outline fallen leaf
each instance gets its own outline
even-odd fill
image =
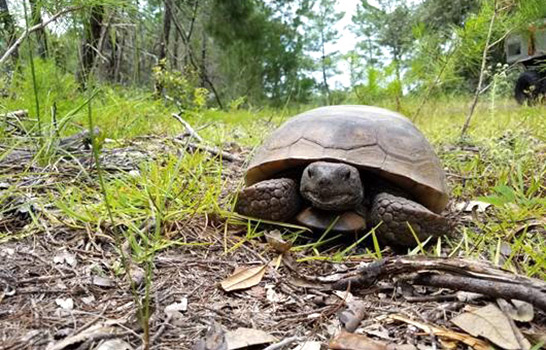
[[[209,329],[208,329],[204,339],[201,339],[196,342],[192,350],[227,350],[227,344],[225,334],[225,332],[222,327],[219,323],[213,321]]]
[[[90,295],[86,297],[82,297],[81,300],[84,304],[89,305],[93,304],[95,300],[95,299],[94,295]]]
[[[92,341],[96,339],[100,339],[104,337],[110,337],[121,331],[116,327],[114,327],[107,325],[106,326],[106,322],[92,326],[85,330],[79,333],[72,336],[69,336],[55,343],[50,343],[46,348],[46,350],[56,350],[73,349],[77,347],[74,345],[80,344],[86,341]]]
[[[350,303],[355,299],[353,295],[350,292],[346,291],[341,291],[337,290],[332,292],[334,293],[333,294],[337,296],[339,298],[346,304],[348,305]]]
[[[509,302],[503,299],[497,299],[497,303],[501,309],[515,321],[524,322],[529,322],[533,320],[534,316],[534,310],[532,304],[522,301],[513,299]]]
[[[467,345],[476,350],[490,350],[491,348],[490,344],[482,340],[463,333],[456,332],[440,327],[416,321],[410,319],[400,315],[389,315],[388,318],[404,322],[413,325],[418,328],[422,329],[425,333],[434,335],[442,338],[454,341],[458,341],[463,343]]]
[[[169,316],[173,318],[180,318],[182,313],[187,311],[187,308],[188,302],[186,297],[183,297],[179,303],[173,303],[165,307],[164,312]]]
[[[362,329],[366,334],[372,335],[382,339],[391,341],[392,339],[389,335],[389,333],[387,329],[385,329],[385,327],[379,323],[374,323]]]
[[[317,341],[306,341],[305,343],[299,344],[294,348],[291,350],[320,350],[321,348],[321,342]]]
[[[265,288],[266,294],[266,298],[269,302],[274,303],[278,303],[282,302],[285,298],[284,295],[283,295],[279,293],[274,290],[275,286],[273,285],[266,285]]]
[[[239,271],[228,277],[228,278],[221,282],[221,286],[226,292],[250,288],[258,284],[262,279],[265,273],[266,265],[261,265],[255,267],[245,268]]]
[[[265,237],[268,244],[277,252],[282,254],[283,253],[287,252],[292,247],[292,243],[290,242],[285,241],[282,237],[281,233],[278,229],[274,229],[276,230],[269,231],[265,233]]]
[[[239,349],[247,347],[275,342],[277,341],[277,339],[264,331],[256,329],[246,328],[240,327],[234,331],[230,331],[226,333],[225,337],[227,345],[227,350],[232,350]]]
[[[483,298],[483,294],[475,293],[473,292],[460,291],[456,292],[456,297],[459,301],[464,302],[468,302],[475,301],[479,299]]]
[[[93,276],[92,281],[93,285],[99,286],[100,287],[109,288],[114,286],[116,284],[110,279],[105,277],[97,276]]]
[[[74,268],[77,264],[76,256],[66,251],[63,251],[53,257],[53,262],[56,264],[66,264]]]
[[[341,331],[338,335],[333,338],[329,343],[329,349],[338,350],[388,350],[387,346],[388,345],[382,342],[376,341],[364,335],[352,333]]]
[[[97,346],[96,350],[133,350],[133,349],[130,344],[120,339],[113,339],[103,342],[98,348]]]
[[[470,200],[472,201],[468,201],[460,202],[455,205],[455,209],[459,211],[466,212],[470,212],[474,211],[479,212],[485,212],[487,208],[488,208],[493,204],[485,202],[476,200]]]
[[[498,308],[493,303],[479,309],[461,314],[452,319],[451,322],[470,334],[474,336],[481,336],[489,340],[493,343],[507,350],[529,349],[530,345],[528,342],[520,344],[518,341],[518,337],[515,333],[519,331],[511,326],[510,322],[504,313]],[[522,337],[520,332],[519,336]]]
[[[67,298],[65,299],[61,298],[57,298],[56,300],[55,298],[55,303],[63,309],[66,310],[73,310],[74,304],[73,299],[71,298]]]

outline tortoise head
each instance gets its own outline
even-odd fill
[[[344,163],[340,163],[321,161],[310,163],[304,170],[301,178],[300,191],[303,197],[311,202],[313,207],[325,210],[334,211],[340,211],[352,209],[363,202],[363,186],[359,172],[355,167]]]

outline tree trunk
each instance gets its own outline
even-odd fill
[[[160,70],[167,70],[167,64],[166,59],[169,42],[170,33],[172,17],[172,10],[170,0],[164,0],[164,10],[163,29],[163,33],[162,40],[160,44],[160,49],[158,59],[158,66]],[[162,94],[163,89],[163,85],[161,80],[156,80],[155,85],[155,93],[158,97]]]
[[[172,10],[170,0],[164,0],[164,11],[163,30],[163,34],[162,41],[160,44],[159,61],[166,58],[169,42],[170,32],[171,26]]]
[[[41,59],[46,59],[48,55],[48,50],[47,39],[46,35],[45,28],[41,28],[35,31],[38,45],[38,54]],[[39,4],[37,0],[29,0],[31,8],[31,25],[33,26],[42,23],[41,9],[41,5]]]
[[[97,46],[100,39],[104,16],[105,13],[103,5],[95,5],[91,9],[89,24],[85,30],[84,39],[82,46],[82,60],[80,69],[77,75],[77,79],[81,86],[85,86],[90,72],[94,64],[98,48]]]
[[[323,79],[324,91],[326,98],[327,103],[329,106],[330,102],[330,94],[329,87],[327,82],[326,67],[326,58],[325,51],[324,34],[322,30],[321,31],[321,40],[322,58],[321,63],[322,61],[322,71]]]
[[[206,83],[207,72],[206,65],[206,60],[207,54],[206,56],[207,50],[207,36],[205,31],[203,30],[202,34],[202,38],[201,59],[201,87],[205,87]]]
[[[6,48],[9,48],[14,43],[16,39],[15,34],[15,24],[14,20],[9,11],[6,0],[0,0],[0,33],[6,33],[2,35],[7,39]],[[18,52],[17,50],[12,54],[13,56],[14,62],[16,62],[18,58]]]
[[[173,35],[174,35],[173,45],[172,52],[172,68],[176,70],[180,69],[179,59],[180,36],[178,32],[174,31]]]

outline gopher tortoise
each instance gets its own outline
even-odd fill
[[[438,159],[431,146],[420,131],[404,116],[385,109],[368,106],[330,106],[311,110],[293,117],[272,133],[258,150],[250,162],[245,177],[246,186],[238,195],[235,210],[240,214],[270,221],[295,222],[313,229],[325,229],[330,226],[334,231],[353,232],[378,226],[375,234],[387,245],[411,246],[417,243],[414,233],[421,242],[431,236],[439,236],[448,232],[451,226],[448,219],[440,214],[446,206],[448,198],[445,174]]]

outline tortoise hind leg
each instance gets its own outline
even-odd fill
[[[239,193],[235,209],[236,212],[243,215],[266,220],[283,221],[290,219],[298,213],[301,207],[301,198],[299,194],[296,182],[288,178],[281,178],[262,181],[251,186],[245,188]]]
[[[408,226],[409,224],[421,243],[430,236],[437,237],[449,232],[451,227],[448,219],[433,212],[422,205],[406,198],[385,192],[380,192],[374,197],[371,209],[370,217],[371,221],[374,226],[382,222],[378,229],[379,233],[378,236],[384,241],[394,245],[403,246],[414,246],[418,244]]]

